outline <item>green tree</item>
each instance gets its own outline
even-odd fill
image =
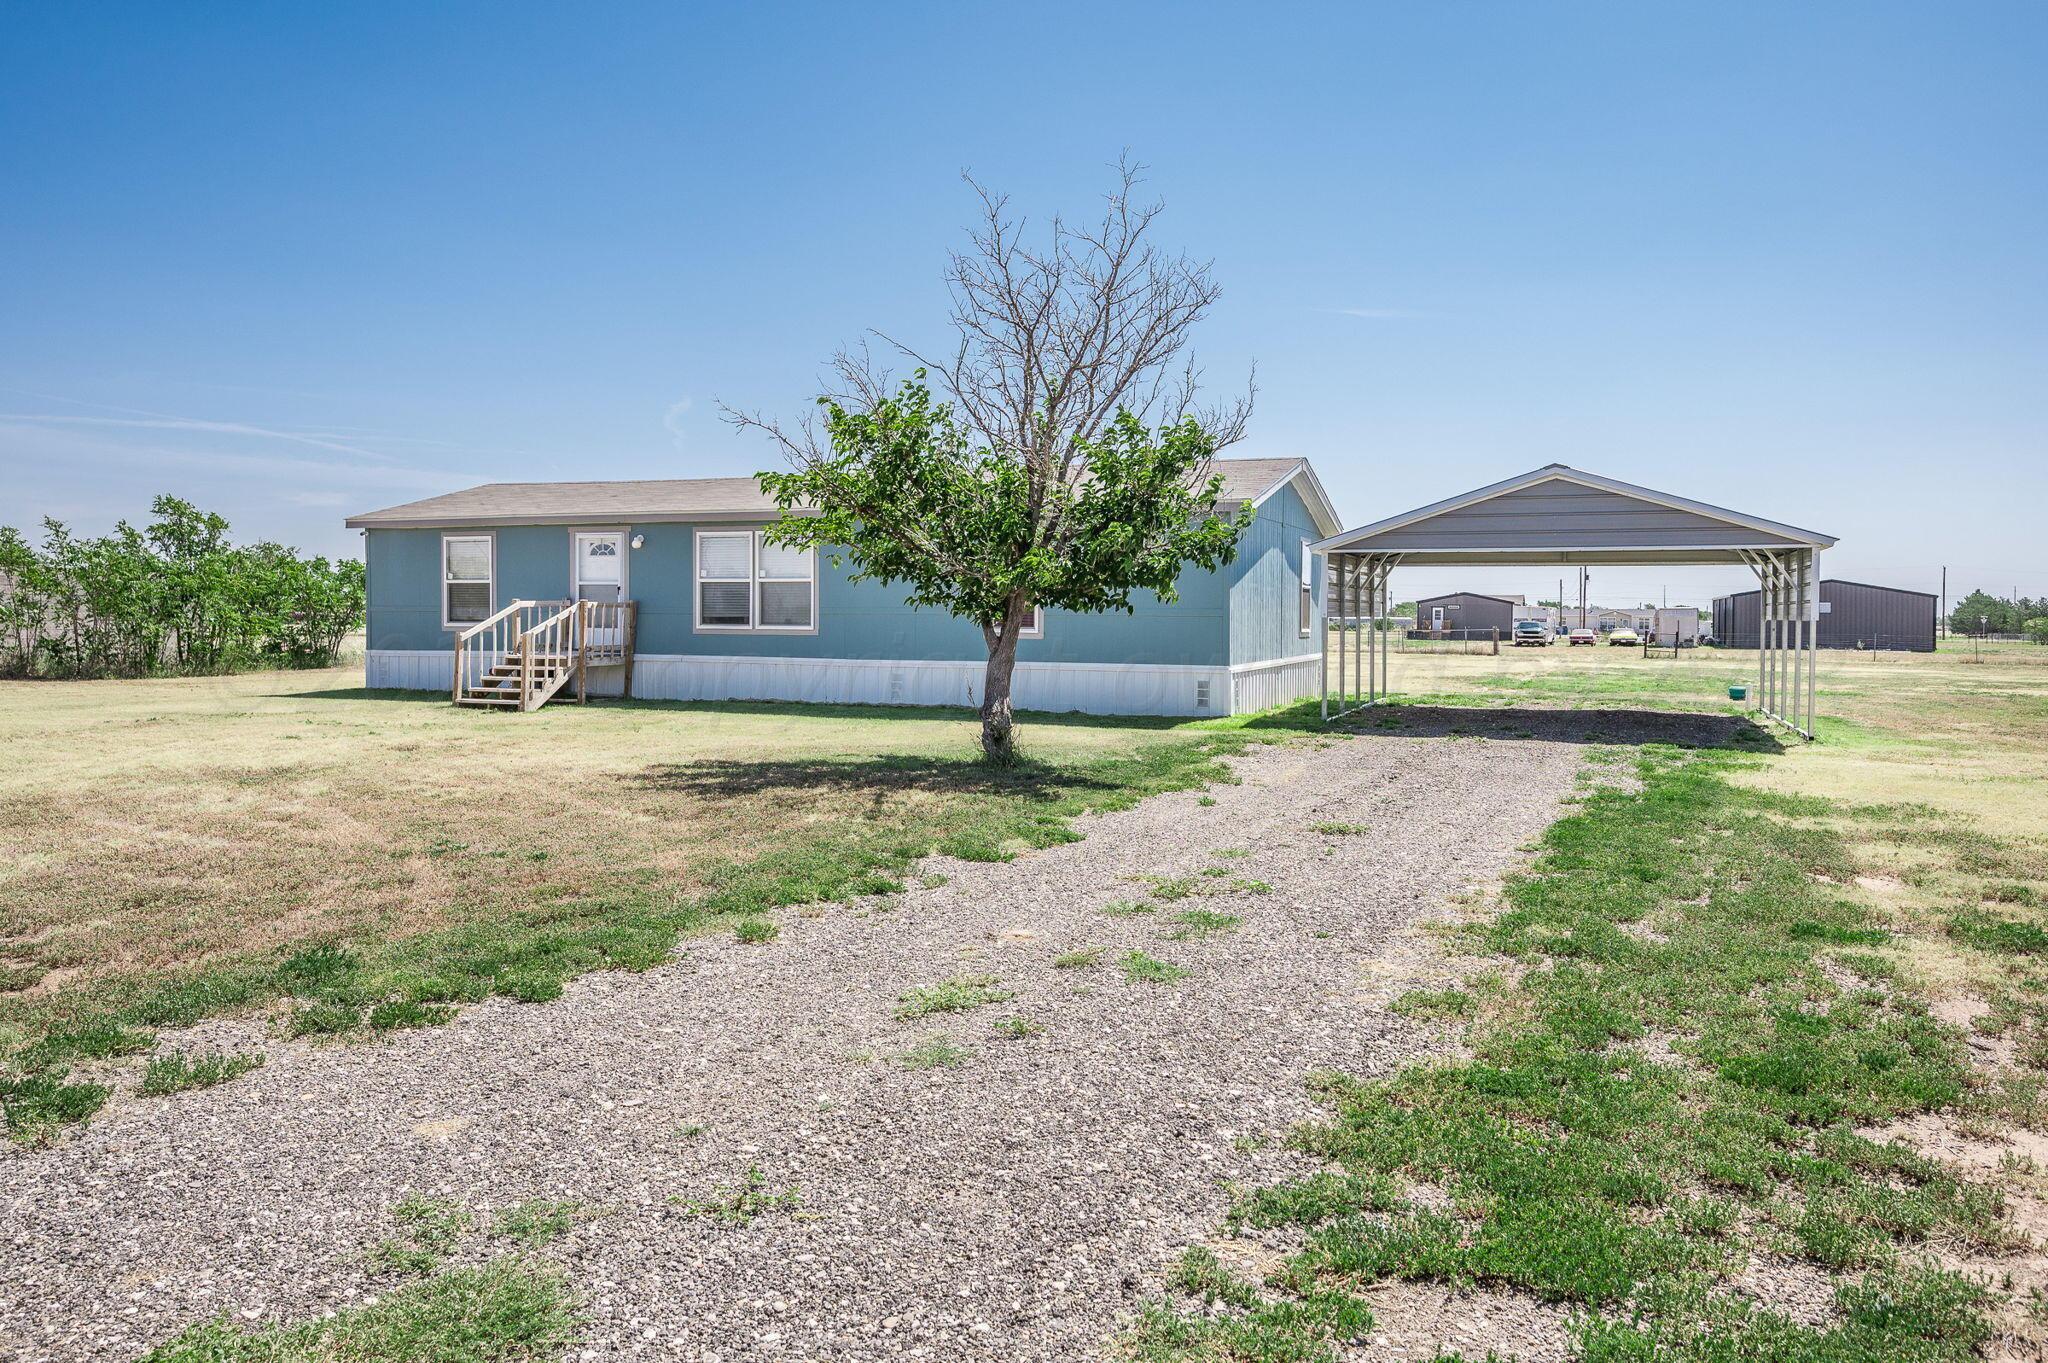
[[[957,336],[950,359],[934,361],[898,345],[917,369],[899,385],[862,350],[836,357],[840,390],[817,399],[823,418],[795,428],[728,410],[736,424],[766,431],[783,449],[792,471],[760,475],[783,512],[768,537],[852,564],[852,578],[906,585],[910,603],[950,611],[981,628],[987,655],[980,709],[982,751],[995,762],[1015,757],[1012,685],[1019,636],[1037,609],[1129,612],[1141,590],[1171,601],[1183,567],[1214,568],[1232,559],[1250,510],[1226,521],[1214,511],[1222,484],[1209,465],[1216,451],[1242,435],[1252,399],[1197,411],[1195,371],[1185,355],[1190,330],[1218,297],[1206,266],[1160,252],[1146,238],[1160,207],[1133,204],[1138,169],[1127,164],[1100,221],[1076,228],[1054,218],[1046,242],[1027,249],[1001,198],[975,185],[982,209],[969,251],[953,254],[948,270]]]
[[[1974,634],[1982,632],[2001,633],[2013,632],[2018,625],[2010,602],[1977,589],[1957,603],[1950,613],[1950,628],[1957,633]]]
[[[2048,644],[2048,616],[2036,616],[2025,621],[2023,630],[2030,641],[2041,644]]]

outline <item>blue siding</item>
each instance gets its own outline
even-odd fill
[[[914,609],[905,603],[903,587],[851,582],[821,554],[819,628],[815,634],[697,633],[693,628],[694,525],[666,523],[631,527],[645,537],[643,547],[628,551],[629,596],[640,603],[637,648],[647,654],[976,661],[986,656],[979,629],[940,611]],[[1133,614],[1080,615],[1049,611],[1044,639],[1020,642],[1019,660],[1041,662],[1133,663],[1215,666],[1226,662],[1230,573],[1188,572],[1179,581],[1179,600],[1169,606],[1148,592],[1136,595]],[[449,648],[451,635],[440,626],[439,575],[440,530],[370,530],[366,547],[369,581],[368,647],[380,650],[427,650]],[[517,598],[556,599],[568,596],[571,533],[565,527],[503,527],[496,529],[496,606]]]
[[[1314,654],[1323,618],[1322,561],[1312,556],[1311,567],[1312,630],[1306,638],[1299,630],[1302,542],[1324,538],[1294,486],[1290,483],[1262,504],[1240,543],[1238,558],[1226,572],[1229,582],[1229,661],[1233,666]]]

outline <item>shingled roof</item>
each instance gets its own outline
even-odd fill
[[[349,517],[347,527],[362,529],[431,528],[508,525],[651,523],[669,521],[708,522],[759,521],[776,517],[778,509],[752,476],[691,479],[502,483],[487,484]],[[1303,491],[1319,517],[1329,512],[1329,504],[1306,461],[1283,459],[1221,459],[1213,464],[1224,480],[1223,504],[1255,503],[1301,472],[1313,489]],[[1331,534],[1338,527],[1331,513]]]

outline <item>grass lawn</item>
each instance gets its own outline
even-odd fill
[[[2048,650],[2018,645],[1917,657],[1822,655],[1822,742],[1773,755],[1646,748],[1626,757],[1628,780],[1601,782],[1546,835],[1534,864],[1450,934],[1463,951],[1488,962],[1460,988],[1410,995],[1396,1010],[1456,1027],[1468,1057],[1416,1066],[1386,1081],[1330,1076],[1321,1085],[1330,1116],[1289,1135],[1328,1172],[1240,1195],[1228,1228],[1235,1236],[1279,1232],[1301,1248],[1255,1279],[1207,1249],[1191,1252],[1126,1349],[1148,1361],[1334,1359],[1337,1344],[1371,1332],[1367,1288],[1398,1280],[1517,1292],[1575,1309],[1574,1352],[1583,1359],[1827,1363],[2039,1357],[2048,1344],[2048,1266],[2038,1236],[2048,1225],[2048,913]],[[1360,726],[1403,725],[1404,705],[1729,709],[1724,685],[1754,675],[1754,653],[1648,660],[1626,650],[1553,650],[1488,657],[1397,656],[1398,705]],[[1836,1309],[1818,1323],[1727,1286],[1754,1263],[1826,1275]]]
[[[890,888],[910,860],[933,849],[980,860],[1068,838],[1071,815],[1222,776],[1213,758],[1253,737],[1244,727],[1027,716],[1027,764],[1000,772],[976,762],[973,721],[965,711],[727,704],[604,703],[511,716],[457,710],[436,694],[363,692],[354,670],[167,681],[0,684],[0,1071],[12,1134],[31,1139],[96,1107],[104,1092],[90,1065],[148,1051],[151,1030],[227,1013],[270,1008],[285,1034],[367,1033],[446,1020],[456,1004],[494,994],[544,1001],[581,970],[658,964],[681,933],[731,921],[756,938],[771,931],[760,911]]]
[[[2048,649],[2012,645],[1920,655],[1822,655],[1820,743],[1717,751],[1589,746],[1588,784],[1523,872],[1448,928],[1449,942],[1479,964],[1460,985],[1404,997],[1395,1011],[1455,1035],[1462,1050],[1385,1078],[1322,1077],[1326,1116],[1285,1137],[1323,1164],[1315,1176],[1240,1193],[1215,1248],[1191,1252],[1120,1349],[1130,1359],[1307,1363],[1372,1330],[1371,1288],[1401,1281],[1524,1294],[1574,1310],[1575,1350],[1602,1363],[1938,1363],[2048,1348],[2048,1263],[2027,1229],[2048,1219]],[[0,1089],[16,1139],[39,1140],[98,1109],[109,1067],[130,1067],[158,1094],[230,1081],[259,1055],[147,1060],[155,1030],[223,1013],[265,1011],[281,1033],[359,1036],[440,1021],[491,993],[544,1002],[581,970],[655,965],[689,931],[769,940],[774,910],[888,888],[926,850],[990,860],[1072,837],[1070,817],[1223,776],[1216,757],[1247,742],[1312,727],[1306,708],[1244,722],[1041,719],[1026,724],[1030,765],[999,772],[974,762],[974,723],[964,712],[755,705],[599,705],[522,717],[459,712],[438,697],[365,694],[345,672],[195,681],[0,685]],[[1430,707],[1735,710],[1725,686],[1754,680],[1754,655],[1703,650],[1654,661],[1627,649],[1554,649],[1487,656],[1396,655],[1397,704],[1348,723],[1363,736],[1416,726]],[[557,1278],[507,1263],[443,1274],[385,1308],[268,1336],[213,1325],[169,1345],[161,1358],[362,1356],[483,1310],[508,1323],[484,1358],[553,1349],[573,1315]],[[1825,1320],[1801,1320],[1730,1285],[1756,1265],[1819,1275],[1835,1301]],[[984,976],[959,976],[904,993],[906,1017],[1000,1005],[1010,996]],[[1090,949],[1054,963],[1183,990],[1198,987],[1167,961]],[[1200,892],[1192,879],[1152,885],[1182,935],[1236,932],[1233,917],[1175,903]],[[704,1214],[772,1212],[782,1196],[748,1184]],[[1217,1251],[1256,1234],[1271,1236],[1252,1273]],[[920,1049],[898,1058],[913,1069],[953,1065],[958,1053]]]

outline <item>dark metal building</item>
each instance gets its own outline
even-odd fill
[[[1421,600],[1416,603],[1416,631],[1468,631],[1496,629],[1503,638],[1511,634],[1516,603],[1506,598],[1472,593],[1455,593]]]
[[[1819,609],[1818,647],[1825,648],[1876,649],[1931,652],[1935,649],[1937,601],[1935,594],[1835,579],[1823,579],[1818,583]],[[1713,605],[1712,640],[1719,646],[1752,649],[1758,647],[1759,591],[1750,591],[1717,598]]]

